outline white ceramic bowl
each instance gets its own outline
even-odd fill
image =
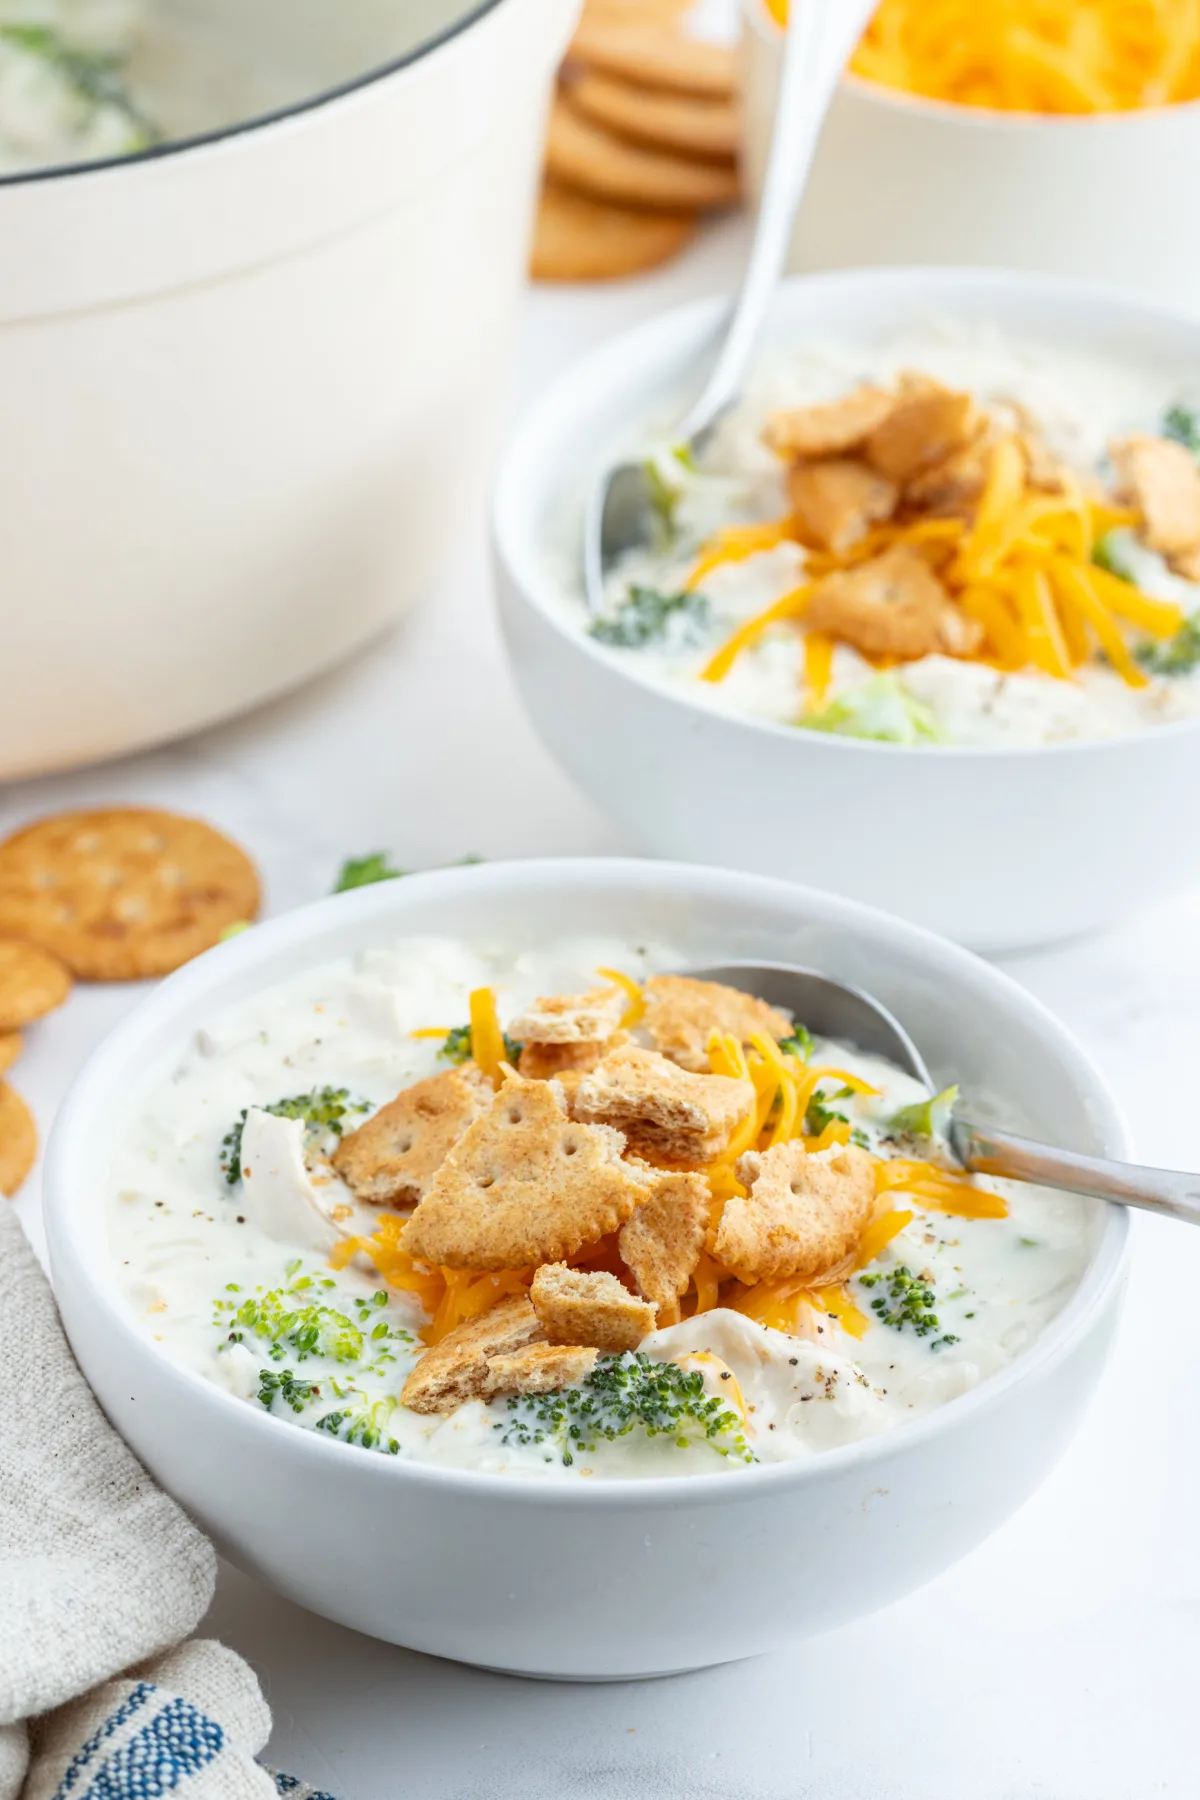
[[[300,681],[378,632],[419,594],[485,503],[490,441],[522,281],[550,80],[577,11],[576,0],[429,0],[414,14],[430,22],[424,48],[277,116],[119,162],[0,181],[0,382],[6,418],[0,449],[0,635],[6,676],[0,708],[0,780],[113,755],[205,725]],[[404,30],[405,9],[380,3],[369,10],[378,34]],[[188,13],[223,12],[232,31],[246,11],[223,0],[188,0]]]
[[[494,529],[501,617],[518,687],[547,746],[591,798],[650,852],[817,883],[891,910],[985,952],[1038,945],[1100,927],[1200,876],[1200,835],[1186,829],[1200,768],[1200,719],[1117,739],[1022,750],[887,746],[728,715],[642,677],[577,629],[568,610],[579,509],[592,476],[682,414],[687,377],[721,313],[715,299],[673,310],[612,341],[572,369],[535,406],[506,452],[495,501]],[[948,319],[998,326],[1016,338],[1122,356],[1167,378],[1200,369],[1200,325],[1094,287],[1043,277],[976,270],[864,270],[792,279],[781,290],[767,336],[774,348],[818,342],[885,343],[903,328]]]
[[[847,74],[834,98],[794,232],[789,267],[796,271],[879,264],[943,263],[1027,268],[1108,281],[1160,302],[1200,311],[1200,234],[1181,230],[1176,171],[1200,160],[1200,103],[1098,115],[1033,115],[959,106],[914,96]],[[781,65],[782,31],[760,0],[744,0],[742,52],[744,80],[743,160],[751,193],[760,193]]]
[[[194,1030],[249,993],[302,967],[412,933],[453,934],[492,945],[588,931],[667,940],[698,961],[757,956],[815,964],[874,990],[906,1020],[938,1075],[954,1075],[1013,1122],[1075,1149],[1121,1155],[1127,1145],[1116,1107],[1076,1043],[1025,990],[967,953],[875,911],[766,879],[666,864],[578,860],[493,865],[424,875],[324,901],[248,932],[167,980],[105,1043],[74,1086],[55,1127],[46,1170],[47,1226],[55,1287],[73,1349],[108,1414],[147,1466],[236,1562],[303,1605],[369,1634],[439,1655],[529,1674],[584,1679],[651,1675],[745,1656],[852,1619],[928,1580],[981,1540],[1026,1498],[1063,1450],[1099,1373],[1119,1302],[1127,1218],[1097,1202],[1093,1259],[1074,1297],[1031,1348],[991,1381],[911,1426],[795,1464],[666,1480],[564,1483],[447,1471],[363,1453],[278,1421],[168,1361],[133,1322],[110,1269],[101,1191],[113,1148],[151,1079],[173,1062]]]

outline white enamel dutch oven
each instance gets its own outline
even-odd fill
[[[1200,313],[1200,222],[1194,188],[1178,176],[1200,160],[1200,102],[1105,114],[1039,115],[955,105],[891,89],[847,73],[830,109],[793,237],[789,267],[796,272],[842,267],[926,263],[1024,268],[1105,281],[1157,301]],[[762,0],[743,0],[743,164],[751,193],[761,190],[782,59],[783,32]]]
[[[456,935],[479,944],[535,944],[565,932],[670,942],[691,962],[776,958],[820,967],[873,991],[907,1023],[938,1078],[962,1082],[974,1116],[992,1116],[1073,1149],[1120,1157],[1129,1148],[1116,1106],[1076,1042],[1026,991],[970,954],[876,911],[775,881],[680,865],[577,859],[432,873],[326,900],[246,933],[165,981],[113,1034],[86,1067],[58,1116],[46,1167],[46,1220],[54,1283],[72,1348],[108,1415],[146,1465],[234,1561],[304,1606],[376,1637],[454,1659],[527,1674],[580,1679],[640,1677],[736,1659],[836,1626],[897,1598],[948,1567],[1016,1510],[1062,1453],[1100,1373],[1120,1303],[1127,1215],[1096,1202],[1090,1266],[1063,1311],[1023,1355],[982,1386],[908,1427],[792,1464],[648,1481],[545,1481],[420,1466],[361,1451],[282,1422],[172,1363],[135,1322],[118,1290],[106,1237],[104,1190],[114,1148],[150,1084],[221,1011],[303,967],[412,934]]]
[[[346,7],[370,26],[361,45],[339,44],[340,66],[360,73],[276,115],[119,162],[0,180],[0,779],[102,758],[195,729],[298,682],[375,634],[415,598],[482,505],[493,420],[524,268],[549,83],[577,11],[575,0],[429,0],[412,15],[428,26],[418,47],[388,60],[378,50],[413,21],[401,7]],[[201,15],[216,8],[232,32],[258,28],[226,0],[159,0]],[[273,7],[281,56],[288,45],[288,8]]]
[[[706,299],[672,311],[622,335],[570,369],[530,411],[504,456],[493,511],[501,618],[516,681],[535,725],[552,752],[590,798],[650,852],[812,882],[884,907],[989,954],[1041,945],[1102,927],[1200,877],[1200,835],[1190,828],[1200,767],[1200,718],[1158,726],[1125,737],[1024,749],[888,745],[812,732],[716,710],[678,688],[666,689],[595,643],[578,625],[579,536],[583,497],[593,475],[677,419],[724,302]],[[817,345],[886,345],[899,333],[953,323],[997,329],[1015,340],[1123,359],[1159,383],[1190,389],[1200,372],[1200,324],[1090,285],[1015,273],[946,269],[880,269],[797,278],[784,283],[768,326],[766,351]]]

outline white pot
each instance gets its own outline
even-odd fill
[[[680,687],[668,688],[597,644],[583,629],[578,551],[583,497],[592,476],[678,416],[724,305],[714,299],[675,309],[623,334],[571,368],[532,408],[505,454],[493,512],[501,620],[518,688],[546,745],[589,797],[651,853],[821,884],[852,898],[878,904],[987,953],[1034,947],[1100,928],[1200,877],[1200,836],[1190,828],[1200,756],[1200,717],[1157,726],[1123,737],[1022,749],[890,745],[828,735],[716,710]],[[954,269],[896,269],[804,276],[781,287],[766,334],[766,352],[825,342],[871,346],[940,318],[998,330],[1013,339],[1113,356],[1166,383],[1189,381],[1200,364],[1200,325],[1100,289],[1044,277]]]
[[[575,0],[491,0],[412,59],[269,121],[129,161],[0,182],[0,494],[0,779],[106,757],[197,728],[298,682],[371,636],[414,599],[483,503],[494,413],[522,277],[549,82],[574,19]]]
[[[1018,984],[959,949],[871,909],[760,878],[667,864],[571,859],[432,873],[328,899],[248,932],[171,976],[114,1032],[86,1068],[60,1112],[46,1162],[46,1220],[55,1288],[73,1350],[107,1413],[148,1468],[238,1564],[302,1605],[371,1635],[433,1654],[529,1674],[592,1679],[652,1675],[746,1656],[836,1626],[900,1596],[951,1565],[1021,1504],[1063,1451],[1101,1370],[1120,1301],[1127,1215],[1096,1203],[1090,1265],[1064,1309],[1020,1357],[971,1392],[901,1428],[793,1463],[709,1475],[570,1483],[448,1469],[370,1454],[282,1422],[167,1359],[138,1324],[116,1280],[98,1185],[149,1084],[219,1012],[302,968],[414,934],[457,935],[474,944],[537,944],[570,932],[670,943],[689,961],[788,960],[819,967],[872,990],[908,1024],[939,1079],[958,1078],[975,1109],[1074,1149],[1119,1156],[1128,1148],[1118,1112],[1102,1081],[1066,1030]]]
[[[796,271],[868,265],[940,263],[1028,268],[1106,281],[1193,312],[1200,311],[1200,210],[1195,185],[1181,177],[1200,160],[1200,103],[1098,115],[1030,115],[949,104],[911,95],[847,75],[831,108],[794,233],[788,267]],[[782,31],[761,0],[743,0],[744,163],[751,192],[760,193],[781,65]]]

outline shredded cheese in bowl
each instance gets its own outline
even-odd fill
[[[1113,371],[1046,357],[1034,346],[927,334],[909,363],[906,344],[881,352],[812,349],[764,366],[697,466],[664,448],[650,451],[664,496],[659,544],[631,554],[610,578],[607,615],[586,628],[612,654],[711,706],[817,731],[907,745],[958,743],[1004,746],[1115,736],[1200,711],[1200,415],[1177,396],[1122,391]],[[1088,398],[1074,417],[1075,389]]]
[[[883,0],[850,62],[853,71],[868,81],[960,105],[1029,113],[1082,114],[1135,110],[1189,101],[1200,97],[1200,5],[1197,0],[934,0]],[[769,11],[781,24],[787,20],[787,0],[765,0]]]

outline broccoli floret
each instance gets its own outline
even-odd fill
[[[881,1286],[883,1292],[869,1303],[880,1323],[899,1331],[910,1327],[918,1337],[925,1337],[941,1331],[939,1318],[934,1310],[935,1292],[930,1282],[912,1274],[904,1265],[893,1270],[861,1275],[858,1279],[862,1287],[869,1291]],[[934,1350],[960,1341],[954,1334],[943,1334],[929,1347]]]
[[[850,1123],[847,1115],[828,1107],[819,1093],[815,1093],[809,1102],[805,1118],[805,1133],[818,1137],[828,1124],[835,1121],[846,1124]],[[852,1127],[849,1141],[861,1148],[869,1148],[869,1138],[859,1127]]]
[[[1095,543],[1092,550],[1091,560],[1097,566],[1118,579],[1132,583],[1133,577],[1121,554],[1121,540],[1116,529],[1103,535]]]
[[[628,596],[610,616],[593,621],[589,628],[590,636],[610,647],[640,649],[664,640],[676,620],[683,644],[697,642],[708,626],[710,618],[709,602],[702,593],[684,592],[668,595],[649,587],[635,585],[630,587]]]
[[[397,1402],[391,1396],[372,1402],[362,1400],[360,1404],[344,1407],[324,1415],[315,1422],[315,1429],[328,1433],[343,1442],[393,1455],[400,1452],[399,1442],[383,1430]]]
[[[779,1047],[782,1052],[795,1054],[804,1062],[809,1062],[816,1044],[813,1035],[805,1025],[796,1022],[790,1035],[780,1041]]]
[[[159,132],[137,108],[119,80],[121,57],[111,54],[97,54],[72,45],[49,26],[34,23],[0,22],[0,49],[9,49],[40,64],[73,111],[75,132],[82,154],[97,156],[133,154],[158,140]]]
[[[926,1139],[934,1139],[945,1135],[959,1091],[957,1086],[951,1086],[926,1100],[914,1103],[899,1109],[889,1121],[889,1130],[899,1134]]]
[[[272,1410],[274,1402],[277,1398],[294,1412],[300,1415],[311,1402],[320,1398],[320,1386],[297,1377],[290,1369],[274,1371],[263,1368],[259,1375],[258,1401],[268,1410]]]
[[[451,1028],[438,1051],[439,1057],[453,1064],[463,1064],[472,1057],[473,1050],[471,1025],[467,1024]],[[502,1033],[506,1060],[515,1066],[524,1046],[506,1033]]]
[[[867,740],[914,745],[941,741],[942,734],[932,710],[908,692],[897,678],[890,674],[880,674],[832,701],[822,709],[805,713],[797,722],[802,728]]]
[[[758,1460],[746,1442],[739,1417],[706,1390],[701,1372],[654,1360],[641,1352],[602,1357],[580,1385],[537,1396],[518,1396],[508,1401],[509,1418],[497,1425],[504,1443],[528,1446],[545,1444],[569,1467],[577,1454],[593,1452],[600,1441],[613,1441],[637,1429],[649,1437],[668,1436],[680,1449],[706,1445],[719,1454],[750,1462]]]
[[[1189,618],[1175,635],[1164,643],[1143,644],[1136,653],[1138,659],[1146,669],[1153,673],[1166,676],[1178,676],[1192,673],[1200,663],[1200,613]]]
[[[244,1300],[228,1320],[230,1341],[243,1341],[247,1335],[267,1341],[272,1361],[283,1361],[290,1351],[300,1363],[315,1355],[327,1356],[342,1364],[360,1362],[365,1346],[364,1333],[345,1314],[318,1303],[296,1304],[299,1296],[291,1289],[273,1289],[258,1297]]]
[[[305,1094],[285,1098],[258,1109],[279,1117],[305,1121],[306,1141],[312,1146],[343,1135],[348,1118],[371,1111],[370,1102],[352,1099],[347,1089],[324,1086]],[[242,1178],[241,1164],[243,1133],[249,1108],[243,1110],[221,1142],[220,1166],[228,1185],[235,1186]]]
[[[1195,456],[1200,457],[1200,422],[1195,411],[1178,403],[1169,409],[1164,418],[1163,429],[1164,436],[1182,445]]]
[[[392,867],[385,852],[374,852],[358,858],[350,858],[343,862],[332,892],[337,893],[381,882],[402,878],[408,871]]]

